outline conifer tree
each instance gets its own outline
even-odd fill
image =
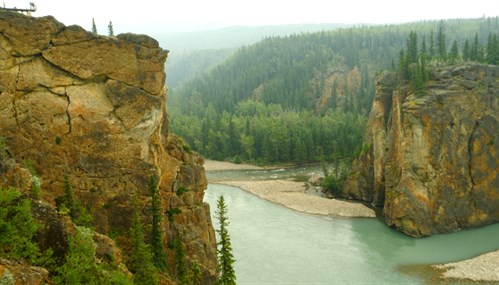
[[[229,223],[227,215],[227,207],[225,203],[224,197],[222,194],[217,201],[217,206],[216,217],[219,222],[219,229],[215,231],[219,234],[219,240],[217,249],[220,275],[220,284],[225,285],[231,285],[236,284],[236,277],[233,265],[235,261],[234,257],[232,253],[232,248],[230,238],[228,231],[228,227]]]
[[[498,34],[491,34],[493,33],[489,34],[486,49],[486,59],[487,63],[496,65],[499,64],[499,49]]]
[[[143,229],[138,210],[137,202],[135,200],[134,210],[132,218],[132,225],[130,231],[132,247],[130,258],[130,264],[129,269],[134,274],[133,279],[134,284],[149,284],[153,285],[159,283],[157,273],[153,263],[152,255],[149,246],[145,242]]]
[[[469,41],[470,40],[466,39],[463,48],[463,52],[462,56],[464,61],[468,61],[471,60],[471,53]]]
[[[478,31],[475,35],[474,40],[471,47],[471,60],[474,61],[479,62],[483,62],[484,57],[483,56],[483,48],[479,40]]]
[[[437,41],[438,53],[440,60],[444,60],[443,61],[447,60],[447,56],[446,43],[444,28],[444,22],[443,19],[440,23],[439,27],[439,31],[437,35]]]
[[[110,21],[108,25],[108,35],[110,36],[114,36],[114,31],[112,21]]]
[[[459,57],[459,52],[457,42],[458,41],[454,40],[452,45],[449,57],[451,65],[457,62]]]
[[[187,265],[186,261],[184,245],[182,241],[180,234],[174,241],[173,247],[174,249],[174,258],[176,266],[176,271],[177,279],[180,283],[181,284],[185,284],[187,280]]]
[[[149,190],[151,197],[152,224],[151,237],[151,242],[153,258],[153,262],[156,268],[162,271],[165,271],[167,267],[167,259],[163,244],[163,235],[161,229],[161,222],[162,218],[160,201],[159,196],[157,183],[157,179],[153,174],[149,181]]]
[[[92,33],[95,35],[97,35],[97,30],[95,22],[95,20],[96,19],[92,18]]]
[[[429,52],[429,58],[430,60],[435,58],[435,49],[434,34],[433,29],[430,34],[430,38],[429,49],[428,54]]]
[[[82,284],[101,284],[104,282],[102,272],[101,270],[94,261],[95,251],[92,239],[92,233],[87,229],[83,227],[78,227],[75,235],[69,238],[69,249],[65,258],[65,262],[61,267],[57,268],[58,274],[55,281],[61,284],[73,284],[77,285]]]

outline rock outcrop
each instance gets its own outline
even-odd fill
[[[498,140],[499,98],[499,66],[472,64],[463,64],[434,72],[427,84],[427,95],[418,98],[405,86],[397,86],[397,81],[393,74],[378,78],[376,94],[365,137],[364,146],[365,152],[354,162],[351,175],[344,184],[342,196],[370,202],[381,207],[387,224],[413,236],[423,236],[481,226],[499,221],[499,186],[498,169],[499,155],[497,151]]]
[[[92,214],[94,227],[99,233],[119,235],[126,233],[130,226],[134,200],[136,196],[146,224],[150,215],[148,181],[154,175],[158,180],[161,203],[165,216],[161,225],[171,268],[173,268],[173,253],[168,248],[175,238],[182,237],[188,259],[200,264],[206,284],[213,281],[217,272],[215,236],[211,222],[209,206],[203,202],[204,191],[207,187],[202,158],[185,147],[181,139],[170,132],[168,118],[165,108],[164,67],[167,54],[154,39],[143,35],[123,34],[113,37],[94,35],[77,26],[66,27],[52,17],[34,18],[10,12],[0,12],[0,135],[4,139],[10,154],[17,161],[30,160],[42,180],[42,198],[54,204],[56,198],[63,194],[64,177],[68,176],[75,194]]]

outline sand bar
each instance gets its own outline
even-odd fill
[[[319,197],[305,193],[305,186],[303,182],[299,182],[284,180],[267,180],[265,181],[234,181],[216,182],[219,183],[234,186],[249,192],[261,198],[284,206],[294,210],[311,214],[322,215],[330,215],[346,217],[368,217],[372,218],[376,216],[374,210],[369,208],[363,204],[347,202],[338,200]]]
[[[474,281],[495,282],[499,282],[499,250],[484,254],[473,258],[452,263],[433,265],[431,267],[441,272],[440,277],[443,279],[466,279]]]

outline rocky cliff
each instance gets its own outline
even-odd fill
[[[212,282],[216,274],[216,254],[214,233],[210,218],[210,207],[202,202],[207,183],[203,167],[203,158],[189,151],[180,139],[169,131],[168,117],[165,109],[164,66],[167,54],[154,39],[143,35],[121,34],[114,38],[94,35],[77,26],[66,27],[52,17],[34,18],[10,12],[0,12],[0,136],[4,138],[9,154],[18,162],[30,160],[42,180],[42,198],[52,203],[63,194],[64,176],[68,177],[76,195],[92,214],[94,229],[103,234],[111,233],[119,238],[130,228],[133,207],[132,198],[136,196],[145,221],[150,217],[148,181],[152,175],[158,178],[161,205],[165,215],[162,224],[165,248],[169,251],[170,268],[173,268],[173,253],[167,248],[179,235],[184,242],[188,259],[200,263],[206,283]]]
[[[499,155],[497,151],[498,140],[499,98],[499,67],[475,64],[466,64],[435,71],[427,84],[427,95],[417,98],[407,86],[398,86],[394,74],[378,78],[376,95],[365,136],[364,151],[354,163],[351,174],[343,186],[343,196],[370,202],[377,206],[382,206],[386,223],[409,235],[422,236],[481,226],[499,221],[499,186],[498,169]]]

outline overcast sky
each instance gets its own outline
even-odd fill
[[[410,1],[398,0],[307,0],[300,1],[292,0],[145,0],[136,1],[95,0],[0,0],[7,7],[28,7],[30,1],[34,1],[38,9],[33,15],[38,16],[52,15],[66,25],[78,24],[90,31],[92,18],[95,18],[99,33],[106,34],[109,21],[113,22],[115,33],[129,32],[140,33],[150,33],[200,30],[239,25],[266,25],[314,23],[397,23],[431,19],[466,18],[474,18],[499,15],[499,0],[414,0]]]

